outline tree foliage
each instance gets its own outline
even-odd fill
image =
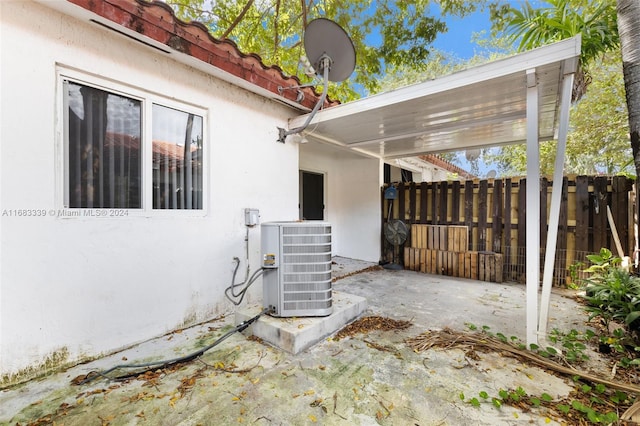
[[[244,53],[258,53],[267,65],[279,65],[288,75],[296,75],[307,82],[298,60],[304,55],[303,36],[307,23],[316,18],[323,17],[334,20],[345,29],[350,36],[356,49],[356,71],[350,80],[331,85],[329,95],[344,102],[358,98],[362,92],[375,93],[379,90],[378,80],[390,69],[401,67],[407,69],[424,70],[430,59],[431,45],[438,34],[448,31],[445,22],[431,14],[431,0],[379,0],[374,2],[363,0],[165,0],[175,11],[179,18],[189,21],[198,21],[204,23],[215,37],[232,39]],[[462,0],[439,0],[439,6],[444,13],[463,15],[483,6],[485,2],[470,2]]]
[[[502,9],[502,15],[500,20],[495,22],[495,28],[504,31],[514,42],[519,41],[518,50],[523,51],[575,36],[580,34],[582,38],[582,47],[581,58],[584,64],[588,64],[603,53],[617,48],[619,44],[616,21],[616,9],[615,0],[546,0],[549,6],[537,8],[527,1],[519,8]]]
[[[565,172],[582,174],[615,173],[631,173],[631,153],[628,135],[627,109],[624,102],[624,89],[619,49],[620,43],[617,29],[615,0],[547,0],[546,6],[535,8],[528,0],[518,8],[503,8],[497,16],[501,19],[494,21],[494,31],[504,31],[511,41],[519,41],[518,50],[527,50],[580,34],[582,41],[581,66],[576,77],[573,98],[575,103],[572,108],[566,153]],[[513,175],[524,174],[526,170],[526,148],[522,145],[502,147],[499,151],[484,151],[483,160],[496,162],[502,174]],[[540,150],[541,173],[548,174],[553,172],[556,142],[541,143]]]
[[[615,0],[546,0],[548,6],[535,8],[528,0],[521,7],[515,8],[511,7],[500,9],[500,13],[494,17],[494,31],[503,31],[514,42],[519,42],[518,51],[526,51],[547,44],[575,36],[580,34],[582,39],[581,67],[576,76],[573,97],[577,101],[585,92],[592,79],[589,70],[591,63],[601,55],[619,47],[619,39],[617,29]]]
[[[624,85],[622,73],[622,63],[615,51],[593,62],[592,72],[593,81],[584,97],[572,107],[566,150],[565,172],[572,174],[632,174],[634,170],[630,143],[627,111],[624,94]],[[495,163],[502,174],[511,176],[524,175],[526,171],[526,145],[509,145],[496,150],[488,150],[483,154],[484,162]],[[541,173],[549,175],[553,173],[556,149],[556,141],[542,142],[540,148],[540,157]]]
[[[167,0],[180,19],[204,22],[215,37],[232,39],[242,52],[259,54],[267,65],[279,65],[288,75],[296,75],[308,83],[299,61],[304,54],[303,35],[307,23],[320,16],[334,20],[347,31],[354,43],[357,54],[356,73],[347,81],[330,85],[330,96],[345,102],[359,97],[434,78],[494,59],[496,55],[478,55],[470,60],[463,61],[434,50],[431,45],[438,35],[447,31],[446,22],[432,12],[437,5],[442,15],[450,14],[462,16],[479,9],[488,9],[491,13],[493,35],[507,35],[495,39],[511,45],[516,40],[520,50],[526,50],[579,34],[582,38],[582,67],[588,71],[584,83],[593,81],[591,93],[573,107],[567,151],[567,171],[575,173],[611,173],[628,171],[629,140],[625,123],[626,114],[619,62],[614,60],[620,43],[616,25],[616,0],[550,0],[540,3],[527,1],[514,3],[502,0],[378,0],[374,2],[361,0]],[[503,174],[522,174],[526,169],[524,147],[503,147],[500,153],[485,151],[482,159],[495,161]],[[554,163],[555,145],[551,142],[541,144],[542,173],[550,173]],[[581,90],[575,100],[585,93]]]

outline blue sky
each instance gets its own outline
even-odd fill
[[[472,57],[478,47],[471,40],[474,32],[479,32],[484,30],[489,31],[491,25],[489,17],[489,11],[477,12],[464,18],[449,16],[444,18],[448,28],[448,32],[439,34],[432,45],[439,50],[454,54],[462,59],[466,59]],[[434,6],[434,13],[440,12]]]

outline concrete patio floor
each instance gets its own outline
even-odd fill
[[[334,283],[334,291],[366,297],[368,306],[365,316],[374,315],[413,322],[409,329],[392,331],[373,331],[338,340],[330,337],[294,356],[250,337],[247,332],[234,334],[196,360],[165,371],[123,381],[108,380],[100,377],[84,385],[71,385],[71,379],[96,370],[103,371],[115,365],[178,357],[206,346],[233,327],[232,315],[158,338],[116,354],[0,392],[0,424],[113,425],[228,425],[245,424],[268,425],[462,425],[561,424],[543,409],[526,412],[507,406],[497,409],[490,404],[482,404],[478,409],[459,399],[461,393],[471,396],[483,391],[494,395],[500,390],[521,387],[529,394],[547,393],[558,398],[566,397],[572,389],[569,381],[496,353],[480,353],[480,360],[470,360],[461,349],[433,349],[417,353],[407,346],[404,341],[425,331],[447,327],[463,331],[468,323],[488,327],[507,336],[525,337],[525,286],[517,284],[499,284],[422,274],[409,271],[369,270],[352,274],[373,264],[337,258],[333,268],[335,276],[346,276]],[[586,314],[568,292],[558,291],[552,294],[549,329],[557,328],[566,331],[585,328]]]

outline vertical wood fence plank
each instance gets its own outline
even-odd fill
[[[555,255],[554,280],[555,284],[563,286],[565,285],[566,270],[566,262],[568,215],[568,207],[567,203],[568,199],[568,179],[564,176],[562,184],[561,203],[559,216],[556,251]]]
[[[427,182],[421,182],[420,187],[420,224],[427,224],[427,213],[428,199],[427,195],[428,191],[428,186]]]
[[[416,184],[413,182],[410,183],[409,192],[409,218],[408,223],[411,224],[415,223],[416,213],[417,213],[416,206]]]
[[[468,227],[469,235],[468,241],[469,245],[468,249],[471,250],[473,249],[472,244],[473,215],[473,181],[467,179],[464,186],[464,224]]]
[[[504,282],[503,281],[504,267],[503,261],[504,257],[502,254],[495,254],[495,273],[496,281],[494,282],[500,283]]]
[[[512,219],[511,215],[512,205],[512,182],[510,178],[506,178],[504,186],[504,216],[503,214],[505,240],[503,253],[504,253],[504,272],[509,280],[513,279],[513,273],[511,264],[512,238]]]
[[[611,206],[612,214],[621,244],[625,256],[629,256],[631,252],[628,242],[628,193],[630,188],[628,184],[628,179],[623,176],[614,176],[612,179],[612,199]]]
[[[492,212],[493,221],[492,224],[492,242],[490,250],[496,252],[500,253],[502,249],[503,227],[503,181],[497,178],[494,182]]]
[[[518,201],[518,232],[516,253],[517,259],[517,264],[516,279],[522,283],[526,282],[525,261],[524,263],[526,243],[526,179],[521,179],[519,184]]]
[[[461,225],[460,216],[460,181],[452,181],[451,205],[451,224],[456,225]]]
[[[593,232],[593,252],[599,252],[600,249],[604,247],[608,247],[607,236],[607,207],[608,203],[607,184],[607,177],[599,176],[594,178],[594,193]]]
[[[448,201],[448,181],[442,181],[439,186],[440,196],[439,213],[438,211],[439,219],[439,224],[444,225],[448,223],[447,211]]]
[[[470,274],[469,278],[477,280],[478,278],[478,252],[472,251],[474,252],[470,252]]]
[[[447,235],[447,227],[443,225],[439,226],[438,225],[439,244],[438,249],[442,251],[446,251],[447,249],[448,236]]]
[[[542,248],[546,248],[547,239],[548,231],[548,219],[547,221],[548,213],[548,191],[549,183],[548,179],[543,177],[540,181],[540,247]],[[542,268],[544,264],[544,261],[541,254],[541,258],[540,267]],[[541,252],[542,255],[542,249]]]
[[[582,252],[577,257],[579,260],[583,254],[589,250],[589,199],[588,176],[576,176],[576,191],[575,195],[576,199],[576,208],[575,215],[576,219],[575,232],[575,246],[577,252]]]
[[[482,180],[479,184],[479,193],[478,226],[478,251],[486,251],[487,223],[487,209],[488,187],[488,180]]]
[[[431,218],[431,224],[438,224],[437,214],[439,206],[439,201],[438,193],[439,185],[434,181],[431,185],[431,208],[430,212]]]

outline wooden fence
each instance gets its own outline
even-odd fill
[[[410,228],[412,224],[451,225],[463,225],[469,228],[468,250],[499,253],[503,255],[503,281],[525,282],[526,226],[526,178],[509,178],[503,179],[409,183],[393,184],[397,190],[397,199],[385,200],[384,194],[389,185],[383,186],[381,190],[382,226],[389,220],[400,219]],[[634,204],[635,200],[633,180],[622,176],[570,176],[563,179],[556,259],[554,271],[554,285],[564,285],[577,262],[587,263],[585,256],[606,247],[617,253],[607,211],[609,207],[624,255],[631,256],[635,247],[634,222]],[[543,267],[547,235],[547,220],[551,199],[552,181],[542,177],[540,195],[541,215],[540,256]],[[394,247],[387,242],[383,234],[381,239],[383,260],[403,261],[402,253],[394,253]],[[411,247],[411,231],[404,246]]]

